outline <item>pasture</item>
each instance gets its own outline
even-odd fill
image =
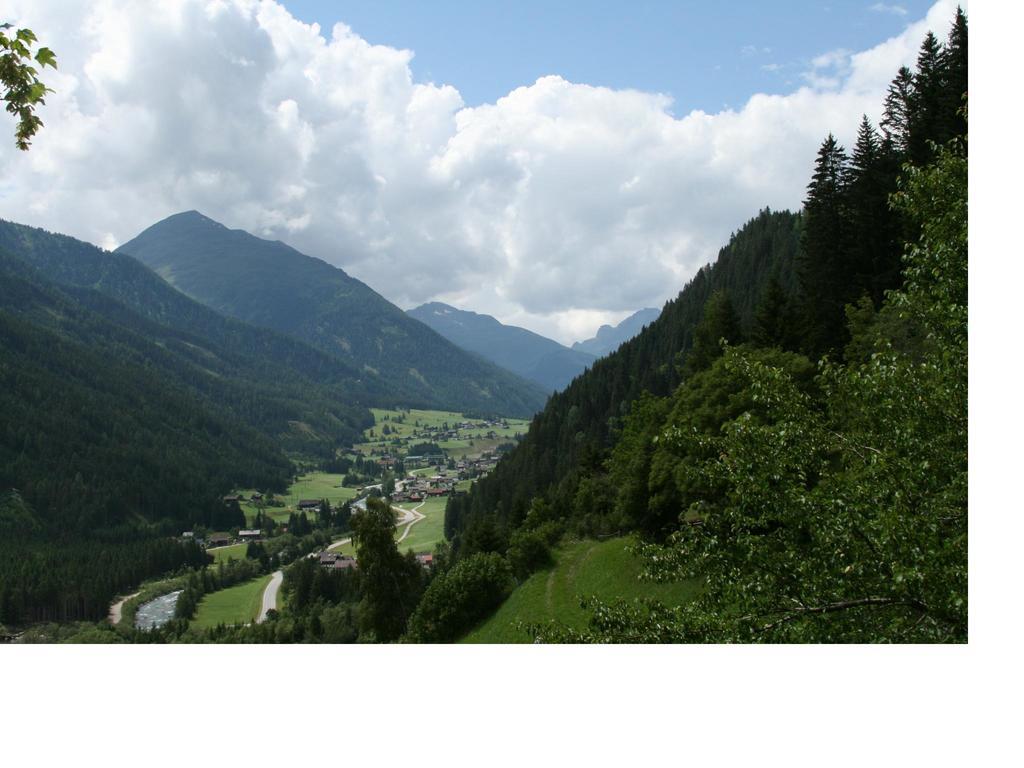
[[[222,624],[242,624],[255,620],[262,606],[262,595],[272,576],[266,575],[237,585],[205,595],[199,603],[194,617],[190,623],[190,627],[196,629],[207,629]]]
[[[642,560],[626,550],[635,541],[627,536],[601,542],[586,540],[567,544],[555,553],[556,565],[533,574],[517,588],[499,609],[460,641],[467,643],[528,643],[533,640],[525,630],[517,628],[518,622],[540,624],[554,620],[574,628],[583,629],[587,626],[588,614],[579,605],[580,597],[595,596],[609,603],[619,599],[652,598],[670,605],[679,605],[696,595],[697,587],[689,582],[658,584],[639,581]]]

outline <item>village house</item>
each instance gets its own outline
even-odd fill
[[[318,512],[320,511],[321,501],[316,499],[303,499],[298,502],[297,507],[298,511],[303,511],[308,510]]]
[[[248,529],[246,530],[240,530],[238,536],[244,540],[259,540],[262,536],[262,529]]]

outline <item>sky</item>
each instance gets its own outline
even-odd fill
[[[0,217],[60,231],[111,249],[167,215],[194,208],[225,224],[285,242],[344,269],[405,309],[433,299],[494,316],[567,343],[592,336],[600,324],[617,322],[642,306],[662,306],[760,208],[799,208],[818,146],[830,131],[849,146],[863,113],[877,122],[887,85],[901,65],[912,65],[928,28],[945,38],[957,3],[728,3],[577,3],[327,2],[255,0],[13,0],[5,13],[19,26],[28,26],[59,56],[60,72],[46,71],[52,93],[39,113],[46,125],[27,154],[0,141]]]

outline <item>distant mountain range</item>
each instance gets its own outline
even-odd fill
[[[139,260],[183,293],[222,314],[294,337],[354,367],[366,380],[368,386],[377,386],[380,399],[405,405],[529,417],[543,406],[546,394],[541,388],[475,355],[471,355],[393,305],[369,287],[326,262],[307,256],[280,242],[261,239],[241,230],[232,230],[194,211],[174,215],[152,226],[117,250]]]
[[[570,349],[552,340],[520,327],[504,325],[492,316],[461,310],[439,302],[431,302],[408,311],[409,315],[424,323],[461,348],[474,353],[542,387],[547,392],[561,390],[596,359],[593,355]]]
[[[578,352],[586,353],[597,357],[601,357],[615,351],[621,344],[633,338],[647,325],[651,324],[660,316],[661,310],[650,308],[646,308],[638,311],[615,326],[602,325],[593,338],[574,343],[572,349]]]

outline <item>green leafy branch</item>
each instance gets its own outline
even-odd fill
[[[44,124],[35,112],[37,106],[45,105],[45,94],[54,92],[39,79],[39,70],[49,66],[56,69],[57,65],[55,53],[47,47],[39,47],[33,55],[32,48],[38,41],[31,29],[19,29],[11,34],[12,24],[0,24],[0,83],[5,90],[3,99],[6,103],[6,110],[17,118],[18,122],[15,134],[15,143],[19,150],[28,150],[32,139]]]

